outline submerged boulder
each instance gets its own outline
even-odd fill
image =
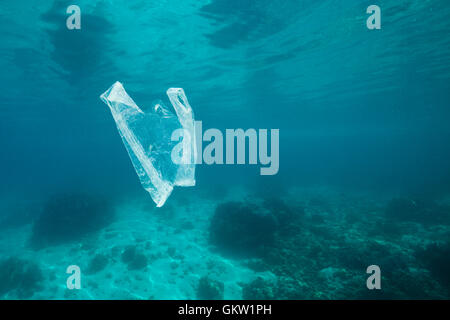
[[[85,194],[71,194],[69,195],[58,195],[50,198],[44,206],[43,211],[34,223],[30,240],[30,246],[37,249],[47,246],[60,244],[79,240],[86,235],[99,230],[112,222],[113,216],[113,210],[105,199]]]
[[[33,262],[15,257],[11,257],[0,261],[0,298],[6,298],[6,294],[8,299],[12,299],[16,298],[21,299],[31,298],[34,294],[42,289],[43,274],[39,266]]]
[[[417,258],[432,274],[448,291],[450,294],[450,242],[445,243],[434,243],[430,244],[423,249],[418,250],[416,253]]]
[[[121,256],[122,262],[123,262],[128,265],[128,270],[135,270],[144,269],[148,264],[148,260],[146,256],[136,248],[136,246],[131,245],[127,247],[126,247]]]
[[[205,276],[201,278],[200,277],[199,283],[197,289],[197,298],[201,300],[219,300],[224,299],[224,283],[210,278],[206,276]]]
[[[97,254],[90,262],[87,269],[87,273],[90,274],[94,274],[101,271],[105,269],[109,262],[109,258],[106,255],[102,254]]]
[[[266,280],[260,277],[259,277],[251,282],[243,285],[242,292],[242,296],[244,300],[270,300],[277,299],[276,294],[276,283]]]

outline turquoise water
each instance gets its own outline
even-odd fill
[[[449,298],[450,216],[450,108],[450,7],[446,1],[375,1],[381,9],[381,30],[367,30],[367,3],[359,1],[240,1],[236,0],[156,1],[5,1],[0,3],[0,112],[0,297],[6,299],[364,299]],[[260,165],[197,165],[195,187],[176,189],[163,207],[157,209],[148,194],[141,186],[108,109],[98,97],[116,81],[121,81],[129,94],[143,110],[149,110],[159,98],[168,102],[164,92],[171,87],[183,87],[198,120],[202,120],[203,128],[280,129],[280,171],[274,176],[260,176]],[[81,7],[81,30],[66,29],[66,9],[71,3]],[[367,266],[380,266],[382,290],[367,290]],[[66,267],[77,264],[81,271],[81,289],[68,290]]]

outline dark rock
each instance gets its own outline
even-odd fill
[[[39,249],[46,246],[60,244],[72,241],[80,240],[83,236],[99,230],[109,224],[113,218],[113,211],[105,200],[100,198],[87,195],[76,194],[70,195],[62,195],[56,196],[48,200],[44,207],[43,211],[39,217],[34,223],[30,240],[30,246],[34,248]]]
[[[11,257],[0,262],[0,296],[8,293],[14,295],[7,298],[13,298],[24,299],[32,297],[34,293],[38,292],[42,289],[41,285],[44,278],[41,270],[39,266],[32,262],[15,257]]]
[[[146,256],[137,250],[135,246],[130,246],[126,248],[122,254],[122,261],[127,264],[129,270],[133,270],[144,269],[148,264],[148,260]]]
[[[278,279],[277,286],[276,295],[277,299],[286,300],[299,300],[304,299],[310,294],[309,289],[299,285],[299,283],[293,279],[289,278]]]
[[[427,246],[425,249],[419,250],[416,252],[416,256],[419,260],[427,269],[431,271],[432,275],[440,282],[442,286],[446,288],[450,294],[450,242],[446,242],[448,243],[442,244],[434,243]]]
[[[305,296],[311,292],[304,287],[299,285],[299,283],[290,278],[279,278],[275,281],[270,281],[259,277],[251,282],[243,286],[243,299],[248,300],[271,300],[275,299],[286,300],[292,300],[305,299]]]
[[[87,273],[93,274],[103,270],[108,264],[109,260],[107,256],[102,254],[97,254],[90,262],[87,269]]]
[[[201,278],[200,278],[197,290],[197,298],[201,300],[219,300],[224,299],[224,286],[223,282],[222,282],[208,278],[210,277],[205,276]]]
[[[243,299],[248,300],[271,300],[277,298],[275,295],[276,288],[271,282],[267,281],[260,277],[251,282],[243,286]]]

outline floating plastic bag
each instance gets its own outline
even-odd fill
[[[175,110],[176,115],[166,108],[162,102],[155,105],[151,111],[144,113],[128,95],[120,82],[116,82],[104,93],[99,98],[109,106],[120,135],[143,187],[147,190],[158,207],[163,206],[175,186],[195,186],[195,164],[196,154],[194,117],[193,112],[182,88],[170,88],[167,92],[169,99]]]

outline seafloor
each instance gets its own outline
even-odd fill
[[[375,197],[368,194],[337,191],[327,188],[303,189],[293,188],[275,193],[271,190],[250,193],[245,187],[229,190],[218,188],[205,191],[177,189],[163,208],[154,208],[150,197],[133,198],[121,197],[112,200],[86,194],[55,195],[41,201],[26,203],[3,199],[0,206],[3,213],[0,222],[0,298],[5,299],[381,299],[448,299],[450,286],[450,198],[426,199],[414,197]],[[366,286],[366,267],[373,264],[381,267],[381,290],[368,290]],[[70,264],[81,267],[81,290],[68,290],[66,269]]]

